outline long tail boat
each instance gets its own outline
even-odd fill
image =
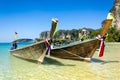
[[[53,48],[50,54],[52,56],[60,58],[69,59],[74,59],[81,60],[90,61],[90,60],[94,54],[94,53],[99,46],[100,44],[100,39],[99,41],[96,37],[95,39],[92,39],[84,41],[81,42],[81,41],[74,42],[70,44],[65,45],[60,47]],[[108,21],[107,19],[103,25],[103,27],[100,35],[103,37],[104,37],[110,26],[112,22],[112,20],[108,19]]]
[[[39,42],[23,47],[12,50],[10,50],[10,53],[14,56],[25,59],[30,60],[34,60],[40,62],[38,63],[42,63],[46,54],[46,52],[48,48],[48,46],[45,42],[45,40]],[[50,33],[50,37],[51,39],[54,34],[56,26],[57,28],[57,22],[59,21],[55,18],[53,20],[52,18],[52,23],[51,27],[52,25]]]

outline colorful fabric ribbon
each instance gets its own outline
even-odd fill
[[[98,55],[100,57],[102,57],[104,53],[105,43],[104,44],[104,40],[99,34],[97,38],[96,36],[97,39],[101,41],[99,50]]]
[[[48,48],[46,52],[47,55],[50,55],[51,49],[51,45],[48,40],[47,38],[45,41],[45,42],[48,46]]]

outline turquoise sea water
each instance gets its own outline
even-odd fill
[[[90,63],[73,60],[64,59],[56,58],[49,56],[51,57],[46,57],[43,64],[38,64],[34,62],[31,62],[14,57],[15,56],[10,55],[9,50],[11,47],[11,43],[0,43],[0,80],[120,80],[120,59],[120,48],[119,50],[120,44],[106,44],[105,53],[104,52],[104,57],[100,58],[97,55],[98,51],[96,51],[91,62]],[[21,47],[29,44],[31,43],[25,43],[27,44],[22,43],[17,45],[19,46],[17,47]]]
[[[12,45],[11,43],[0,43],[0,62],[5,62],[3,61],[8,62],[10,55],[9,51]],[[32,43],[18,43],[18,48],[31,44]]]
[[[10,49],[12,45],[11,43],[0,43],[0,80],[4,80],[2,79],[7,80],[9,80],[5,77],[10,76],[10,69],[12,65],[11,60],[12,57],[11,56],[9,52]],[[22,47],[30,44],[32,43],[20,43],[19,42],[18,47]]]
[[[8,66],[9,64],[9,57],[10,55],[8,51],[9,51],[11,44],[9,43],[0,43],[0,67],[2,67],[3,66],[4,68],[4,65]]]

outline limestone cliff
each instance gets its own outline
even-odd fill
[[[115,20],[113,24],[114,24],[113,27],[115,27],[120,30],[120,0],[114,0],[114,4],[111,10],[109,11],[112,12],[114,14]]]

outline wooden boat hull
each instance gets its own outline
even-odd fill
[[[42,42],[38,42],[34,44],[28,46],[13,50],[10,50],[10,53],[15,56],[18,57],[25,59],[32,60],[36,60],[40,62],[41,63],[42,63],[46,54],[48,48],[48,44],[44,41],[40,41]],[[50,34],[50,38],[52,38],[54,34],[54,33],[56,30],[57,25],[58,21],[58,19],[54,19],[53,17],[52,22],[52,24]],[[48,40],[49,42],[49,37]]]
[[[53,56],[61,58],[76,59],[81,60],[85,60],[90,61],[90,60],[92,57],[94,53],[99,46],[100,42],[100,40],[96,39],[92,39],[90,40],[79,42],[79,41],[68,45],[56,48],[53,48],[51,54],[51,56]],[[112,20],[111,19],[107,19],[104,24],[100,35],[102,36],[100,37],[104,37],[109,28],[112,23]]]
[[[15,56],[18,57],[25,59],[31,60],[35,60],[41,62],[43,62],[43,60],[46,54],[47,48],[47,43],[46,45],[45,41],[40,41],[42,42],[38,42],[31,45],[20,48],[14,50],[10,50],[10,53]]]
[[[92,39],[90,40],[89,40],[81,42],[79,41],[74,43],[68,44],[68,45],[56,48],[53,48],[51,53],[51,57],[52,56],[60,58],[71,59],[83,60],[90,59],[93,55],[96,49],[99,47],[100,41],[96,39]]]

